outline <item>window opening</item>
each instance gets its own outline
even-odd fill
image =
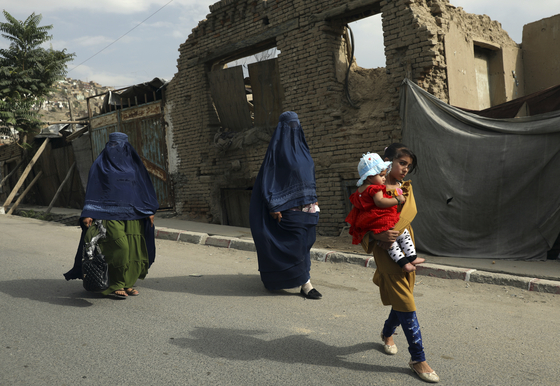
[[[386,63],[385,59],[383,34],[381,14],[371,16],[347,24],[353,31],[355,44],[354,51],[354,55],[356,59],[357,65],[363,68],[372,68],[385,67]]]
[[[224,64],[217,64],[209,74],[212,101],[219,119],[222,131],[227,132],[231,131],[240,132],[252,128],[267,128],[275,126],[282,107],[283,93],[280,81],[277,58],[280,52],[275,46],[252,54],[248,56],[241,56]],[[232,137],[228,133],[227,137]]]
[[[381,25],[381,14],[373,9],[355,14],[343,15],[332,22],[343,22],[345,26],[342,31],[341,42],[336,61],[337,80],[344,84],[344,96],[348,104],[353,108],[369,108],[368,104],[374,93],[375,85],[380,84],[380,80],[388,77],[384,67],[385,61],[382,26]]]
[[[391,106],[391,95],[385,91],[390,87],[393,78],[384,66],[386,59],[384,51],[384,40],[380,9],[370,7],[362,8],[360,12],[349,12],[331,19],[334,27],[339,26],[340,33],[338,51],[334,52],[336,76],[338,82],[343,85],[343,96],[344,103],[341,113],[353,117],[346,120],[357,130],[361,130],[366,126],[371,129],[373,122],[370,117],[383,115],[383,110]],[[353,114],[348,109],[356,110]]]

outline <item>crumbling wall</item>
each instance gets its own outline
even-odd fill
[[[212,12],[199,24],[179,50],[178,71],[167,89],[168,102],[174,107],[168,111],[173,124],[173,146],[176,151],[176,171],[173,176],[177,212],[212,222],[224,221],[224,204],[223,195],[225,189],[251,190],[271,135],[264,130],[245,146],[223,151],[212,145],[216,132],[222,129],[213,105],[209,86],[208,73],[233,60],[273,47],[279,49],[278,68],[284,96],[282,109],[297,111],[316,165],[317,189],[321,211],[319,232],[325,234],[339,234],[348,210],[348,195],[357,178],[357,161],[364,152],[382,152],[384,147],[402,138],[398,112],[399,88],[403,78],[408,77],[442,100],[449,101],[448,70],[445,48],[445,37],[453,22],[467,39],[498,41],[504,45],[514,45],[497,23],[468,14],[443,0],[314,0],[223,0],[209,7]],[[378,13],[382,15],[387,68],[364,69],[354,65],[348,78],[348,94],[355,107],[346,98],[345,69],[348,64],[346,22]],[[245,128],[245,136],[251,135],[256,128]]]
[[[522,45],[525,70],[526,90],[527,94],[535,92],[560,84],[560,15],[556,15],[552,17],[547,18],[525,25],[523,29]]]
[[[490,76],[496,80],[492,82],[494,98],[492,105],[500,104],[524,95],[523,84],[523,71],[520,48],[501,27],[500,23],[492,20],[486,15],[467,14],[461,7],[456,7],[445,0],[406,0],[402,2],[391,2],[385,6],[384,10],[391,7],[397,10],[392,16],[383,18],[383,23],[387,60],[387,69],[392,72],[395,88],[403,77],[407,77],[414,80],[422,87],[440,99],[456,106],[478,109],[477,84],[474,59],[474,47],[480,47],[495,52],[496,59],[490,66]]]

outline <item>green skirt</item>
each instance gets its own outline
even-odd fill
[[[110,287],[101,293],[105,295],[124,288],[132,288],[138,279],[144,279],[148,272],[149,262],[148,253],[143,232],[144,228],[143,223],[144,220],[130,220],[126,221],[110,220],[102,220],[103,224],[107,231],[107,236],[99,241],[99,246],[108,264],[109,280]],[[84,242],[89,242],[93,237],[99,233],[97,227],[91,226],[86,232]]]

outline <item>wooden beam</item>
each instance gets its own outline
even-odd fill
[[[72,173],[71,171],[70,178],[70,185],[69,192],[66,204],[67,209],[70,205],[72,193],[73,184],[74,176],[77,166],[74,167],[71,167]],[[73,166],[76,165],[76,161],[75,161]]]
[[[9,177],[17,171],[23,163],[24,161],[22,158],[17,165],[8,175],[4,177],[0,183],[0,187],[7,181]]]
[[[42,171],[40,171],[35,177],[32,181],[20,196],[18,199],[10,209],[7,214],[7,215],[11,215],[13,212],[19,205],[25,196],[38,180],[41,175],[42,175]]]
[[[6,208],[10,205],[18,191],[20,189],[32,168],[35,163],[42,153],[49,142],[49,138],[48,137],[37,151],[32,159],[22,174],[18,182],[8,197],[0,210],[0,213],[5,213]]]
[[[88,118],[91,120],[93,116],[93,112],[90,104],[90,98],[87,99],[87,104]]]
[[[76,162],[74,162],[68,171],[66,176],[62,183],[60,185],[58,189],[51,202],[46,210],[46,213],[50,213],[54,204],[58,198],[63,188],[66,183],[70,178],[74,169]]]
[[[70,116],[70,121],[74,121],[74,119],[73,108],[72,103],[68,97],[67,101],[68,100]],[[75,127],[73,123],[70,127],[71,130],[69,131],[74,132]]]
[[[60,121],[50,122],[46,122],[47,125],[58,124],[87,124],[88,122],[88,120],[76,121],[78,120],[71,120],[69,121]]]
[[[89,130],[89,126],[87,126],[73,133],[66,137],[66,142],[70,142],[79,137],[83,134]]]

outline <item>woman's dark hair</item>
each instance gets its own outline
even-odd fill
[[[417,168],[417,158],[415,154],[405,145],[401,143],[393,143],[385,149],[383,158],[393,162],[394,159],[398,159],[404,156],[407,156],[411,158],[412,162],[409,168],[409,173],[416,172]]]

